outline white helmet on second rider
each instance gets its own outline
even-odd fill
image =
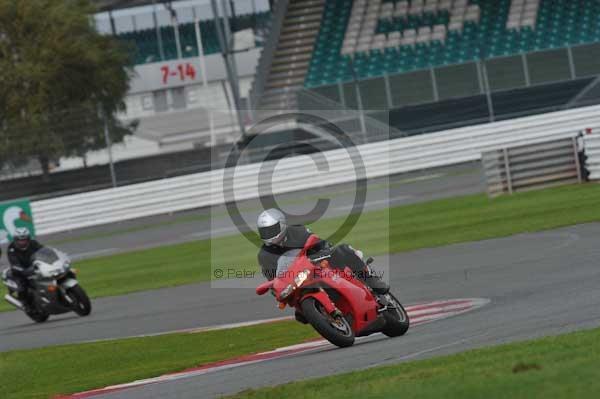
[[[13,236],[13,240],[16,248],[22,251],[28,250],[31,240],[31,234],[28,228],[24,227],[20,227],[15,230]]]
[[[280,245],[285,238],[287,230],[287,221],[285,215],[277,209],[272,208],[264,211],[259,215],[257,222],[258,232],[262,241],[266,245]]]

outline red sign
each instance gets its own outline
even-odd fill
[[[181,82],[185,82],[187,80],[194,80],[196,76],[196,70],[194,66],[190,63],[185,63],[183,64],[165,65],[160,68],[162,73],[162,83],[165,84],[169,83],[173,79],[177,79]]]

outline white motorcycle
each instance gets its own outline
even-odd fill
[[[4,270],[2,274],[2,282],[9,288],[9,293],[4,296],[5,300],[17,308],[22,310],[33,320],[38,323],[45,322],[49,316],[73,311],[80,316],[88,316],[91,311],[91,301],[76,279],[75,271],[71,267],[70,258],[62,252],[49,247],[43,247],[32,256],[32,273],[29,277],[28,295],[31,299],[32,306],[26,308],[17,298],[16,292],[19,288],[17,282],[11,279],[9,269]]]

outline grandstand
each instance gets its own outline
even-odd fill
[[[249,29],[259,33],[255,41],[255,46],[264,46],[253,76],[242,76],[243,96],[248,95],[248,109],[264,112],[253,116],[258,119],[272,110],[319,109],[333,102],[344,108],[361,108],[372,111],[381,110],[382,119],[389,120],[398,128],[412,134],[536,113],[595,102],[599,89],[595,78],[600,72],[600,2],[593,0],[280,0],[270,3],[274,8],[268,11],[263,7],[257,12],[239,12],[229,19],[233,32]],[[119,39],[133,44],[136,65],[177,59],[178,55],[173,23],[164,17],[159,28],[148,26],[140,28],[139,23],[115,33]],[[199,55],[193,20],[182,18],[177,26],[182,57],[192,59]],[[214,21],[206,11],[194,14],[202,17],[199,23],[204,54],[209,55],[220,52]],[[128,103],[134,105],[144,99],[142,94]],[[196,90],[195,98],[202,98],[201,91]],[[189,100],[186,109],[194,109]],[[223,97],[218,104],[226,104]]]
[[[594,0],[457,0],[395,1],[331,0],[326,2],[321,26],[312,55],[309,69],[302,87],[289,87],[304,98],[307,90],[350,108],[372,110],[382,110],[381,115],[394,126],[410,134],[510,118],[595,103],[600,100],[600,86],[597,77],[600,72],[600,4]],[[319,107],[319,103],[311,100],[299,108],[312,109]]]
[[[251,29],[257,34],[254,45],[262,48],[256,67],[250,58],[238,63],[244,71],[240,78],[243,97],[248,97],[247,107],[257,120],[275,110],[318,109],[365,109],[370,117],[389,122],[403,134],[415,134],[447,128],[498,120],[597,102],[600,87],[595,79],[600,72],[600,3],[595,0],[277,0],[252,11],[240,1],[235,2],[235,14],[228,20],[233,32]],[[222,74],[209,72],[210,89],[192,83],[179,87],[144,86],[129,97],[127,118],[142,118],[139,135],[159,142],[161,147],[174,142],[214,143],[207,134],[195,131],[208,129],[207,107],[226,109],[230,101],[219,85],[226,77]],[[211,11],[193,6],[192,13],[186,12],[183,2],[172,2],[178,7],[178,26],[165,15],[158,15],[158,26],[140,15],[129,24],[117,23],[116,37],[133,45],[137,67],[160,62],[177,61],[179,56],[191,61],[199,55],[194,23],[198,18],[204,55],[217,57],[220,48]],[[176,31],[179,35],[181,55],[177,53]],[[233,124],[227,117],[216,125]],[[212,62],[212,72],[217,72],[220,64]],[[239,132],[229,129],[230,140]],[[182,98],[171,105],[165,100]],[[104,32],[111,33],[106,24]]]
[[[600,41],[600,4],[593,0],[470,0],[383,1],[379,0],[334,0],[327,3],[322,26],[305,83],[307,88],[352,80],[351,58],[358,78],[366,78],[462,63],[484,59],[558,48]]]
[[[254,44],[267,46],[261,57],[251,89],[249,109],[298,109],[297,92],[306,88],[325,95],[331,100],[352,104],[357,100],[342,101],[349,95],[336,87],[358,81],[372,83],[376,87],[364,87],[363,93],[381,91],[383,84],[375,78],[384,78],[389,102],[367,96],[364,106],[371,109],[396,109],[400,107],[511,89],[562,82],[595,75],[600,71],[600,47],[591,45],[600,42],[600,3],[594,0],[278,0],[273,10],[235,15],[229,19],[233,32],[249,29],[259,33]],[[174,27],[168,22],[157,29],[151,27],[139,28],[134,22],[132,27],[115,33],[120,40],[130,43],[135,52],[135,65],[162,61],[177,60],[178,56]],[[181,57],[186,58],[198,57],[199,52],[193,22],[181,20],[177,26],[181,44]],[[217,54],[220,50],[214,22],[205,12],[199,24],[204,55]],[[456,67],[458,81],[465,80],[454,92],[443,87],[444,73]],[[422,82],[408,84],[414,96],[398,86],[416,78]],[[432,79],[419,71],[441,72]],[[484,83],[482,74],[489,74]],[[547,66],[551,72],[542,71]],[[579,88],[587,86],[574,84]]]
[[[97,30],[130,44],[135,65],[124,112],[118,116],[125,120],[140,120],[136,134],[142,142],[149,141],[152,152],[124,151],[118,162],[146,156],[174,157],[165,174],[176,175],[199,170],[193,161],[179,162],[175,153],[181,151],[194,153],[208,146],[226,145],[241,139],[238,114],[247,126],[274,112],[302,110],[334,110],[348,118],[338,123],[359,142],[424,133],[593,104],[600,103],[600,1],[593,0],[236,0],[218,3],[231,5],[228,21],[233,35],[249,33],[252,42],[245,48],[234,47],[242,110],[235,109],[222,55],[210,0],[182,0],[169,2],[177,17],[175,19],[163,1],[135,0],[125,1],[95,0],[101,10],[95,17]],[[187,69],[189,64],[194,72],[184,78],[165,79],[161,71]],[[290,131],[264,138],[264,143],[284,141]],[[195,22],[199,26],[204,62],[200,61]],[[80,162],[62,160],[61,165],[76,167]],[[137,180],[141,176],[121,171]],[[359,118],[354,110],[363,110]]]

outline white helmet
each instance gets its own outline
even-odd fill
[[[30,244],[31,238],[31,234],[29,230],[25,227],[16,228],[16,229],[13,235],[13,238],[16,248],[20,250],[27,250]]]
[[[273,208],[263,211],[259,216],[257,222],[258,230],[261,240],[267,245],[277,245],[281,244],[285,237],[287,229],[287,223],[285,215],[279,210]]]

